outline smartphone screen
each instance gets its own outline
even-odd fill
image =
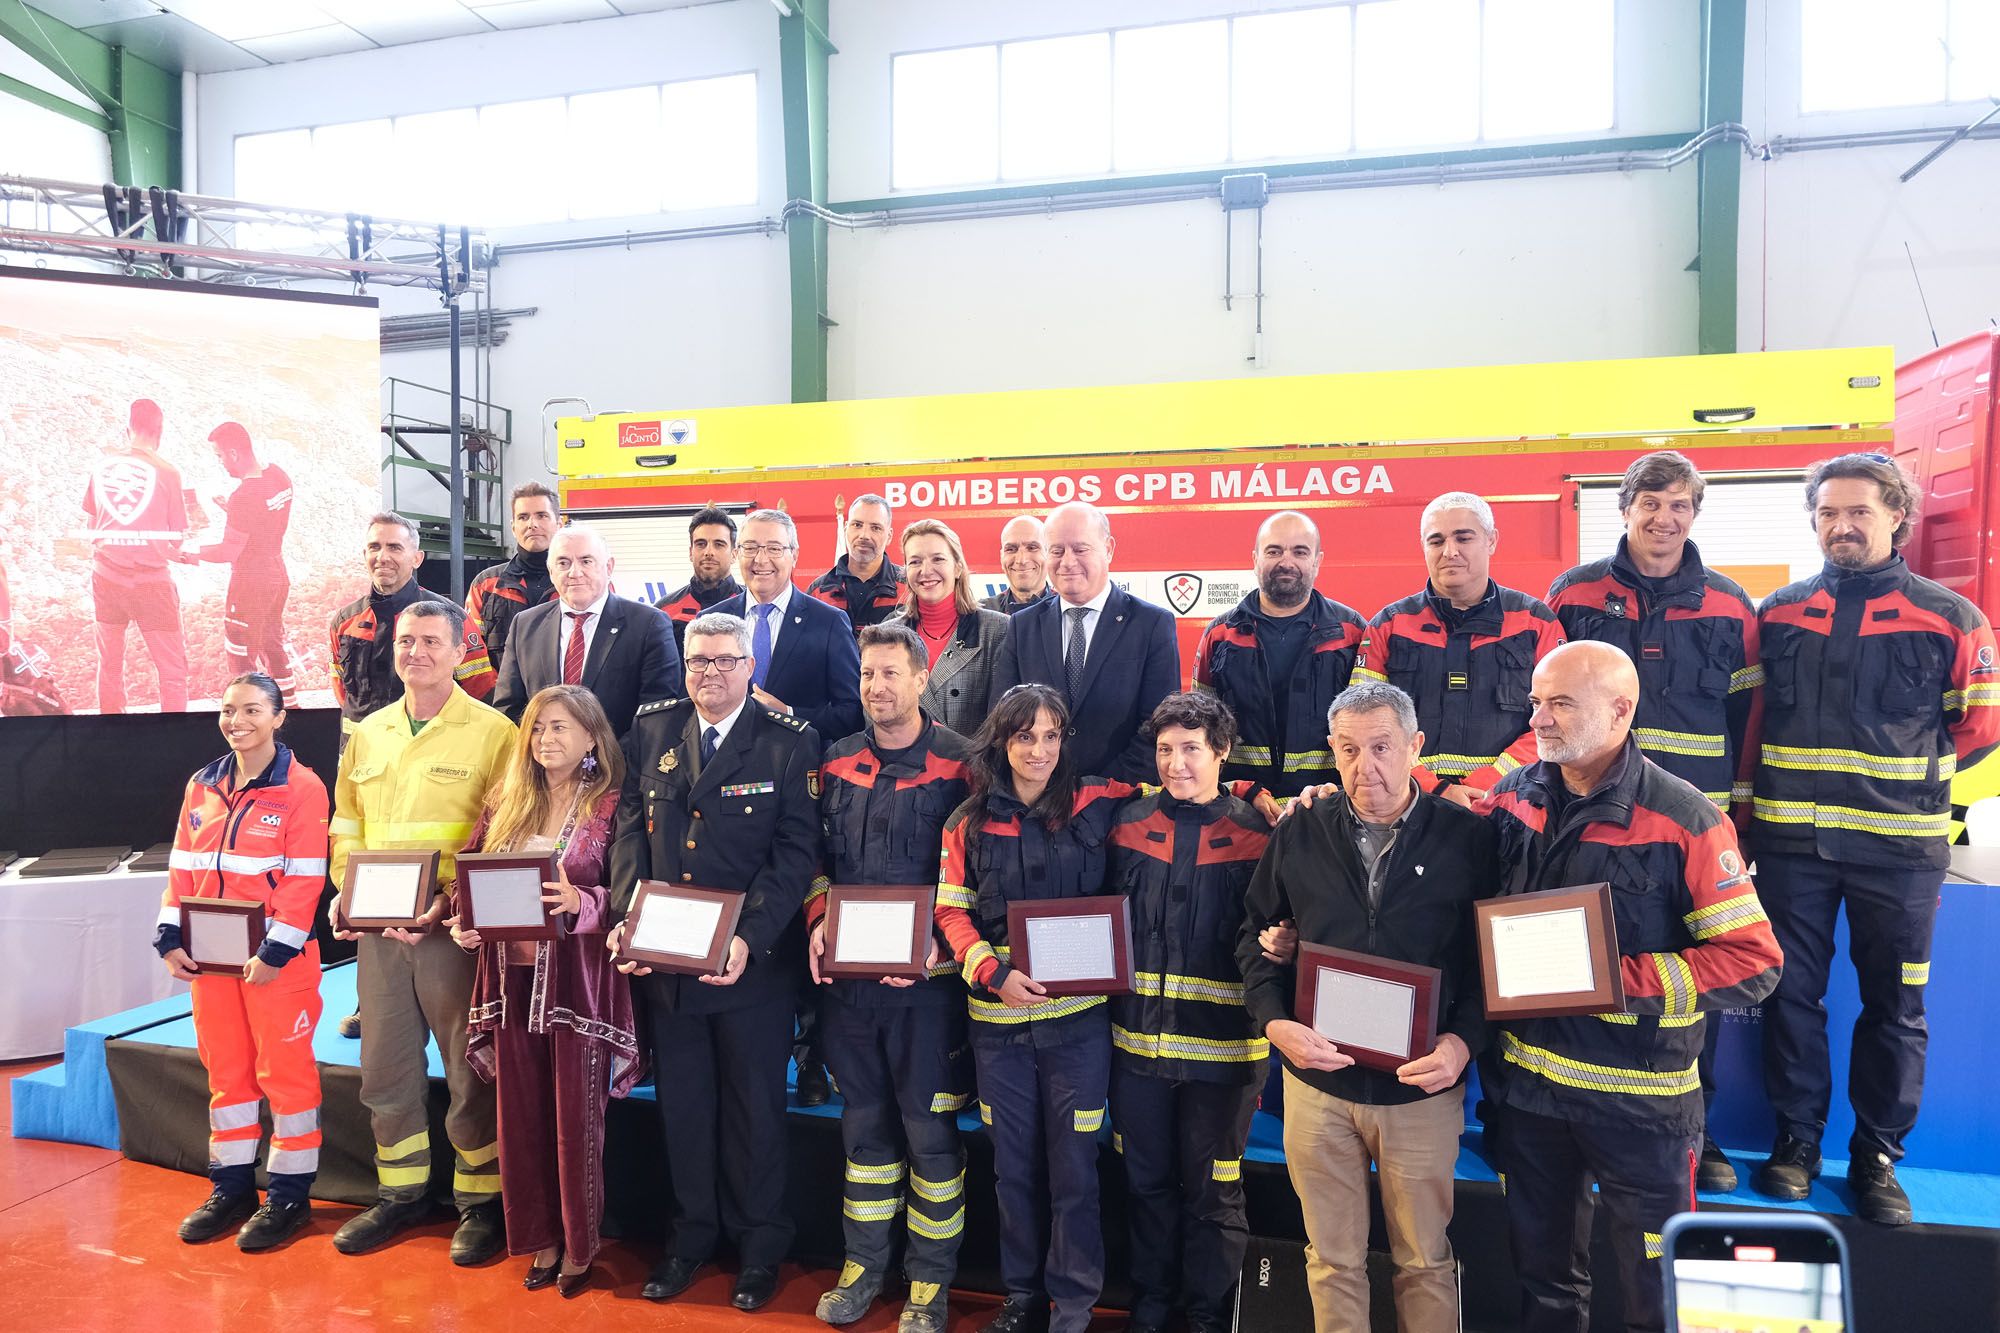
[[[1846,1302],[1839,1244],[1832,1236],[1813,1232],[1751,1225],[1689,1229],[1673,1237],[1672,1284],[1679,1333],[1847,1333]]]

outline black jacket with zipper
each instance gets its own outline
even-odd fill
[[[1494,828],[1484,819],[1441,797],[1419,791],[1391,848],[1379,905],[1370,909],[1367,871],[1356,843],[1354,807],[1343,793],[1282,819],[1246,891],[1246,919],[1236,947],[1253,1029],[1261,1034],[1272,1020],[1294,1018],[1297,966],[1274,964],[1264,957],[1257,935],[1266,926],[1285,919],[1295,920],[1301,942],[1372,954],[1400,962],[1439,968],[1438,1029],[1458,1036],[1476,1058],[1488,1043],[1473,930],[1473,901],[1499,892],[1501,871]],[[1285,1062],[1291,1073],[1320,1091],[1355,1103],[1389,1105],[1415,1102],[1428,1095],[1387,1073],[1356,1066],[1336,1071],[1303,1070]]]

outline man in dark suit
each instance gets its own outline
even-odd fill
[[[860,729],[863,717],[859,694],[859,654],[852,625],[844,613],[795,589],[793,582],[799,544],[792,517],[780,510],[762,509],[746,515],[739,552],[739,570],[745,593],[714,605],[710,610],[743,618],[750,623],[757,666],[751,694],[764,707],[796,716],[809,724],[820,737],[842,738]]]
[[[1110,563],[1116,546],[1105,514],[1091,504],[1075,502],[1056,507],[1044,525],[1048,565],[1056,595],[1014,613],[992,684],[994,699],[1019,682],[1043,683],[1063,692],[1072,713],[1068,745],[1078,772],[1136,782],[1154,779],[1157,766],[1141,729],[1158,702],[1179,687],[1180,668],[1174,619],[1166,609],[1134,597],[1110,584]]]
[[[529,699],[541,689],[554,684],[582,684],[600,701],[616,734],[625,735],[639,706],[679,695],[681,682],[680,659],[666,615],[646,604],[614,595],[609,589],[614,563],[599,533],[574,524],[559,531],[549,547],[548,562],[559,600],[522,610],[513,620],[491,704],[518,722]]]
[[[785,1076],[796,995],[804,971],[802,902],[819,865],[820,739],[804,721],[751,700],[751,628],[737,616],[708,612],[689,624],[685,698],[644,706],[624,743],[627,773],[610,856],[611,903],[618,918],[630,908],[640,878],[745,892],[746,896],[723,971],[711,976],[670,975],[623,963],[648,1014],[674,1208],[666,1255],[642,1288],[647,1299],[670,1300],[689,1286],[727,1228],[742,1261],[731,1303],[751,1311],[770,1301],[794,1231],[785,1204]],[[614,954],[624,941],[621,923],[608,940]]]

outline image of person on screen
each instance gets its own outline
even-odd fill
[[[786,1074],[797,994],[805,975],[802,902],[820,866],[820,739],[804,720],[754,699],[753,631],[742,617],[710,611],[690,622],[686,637],[685,697],[641,706],[624,743],[627,777],[617,819],[610,878],[619,925],[607,943],[617,953],[640,879],[745,894],[721,972],[697,977],[622,963],[649,1018],[657,1092],[673,1199],[666,1254],[641,1287],[644,1298],[664,1302],[685,1291],[725,1237],[734,1243],[741,1265],[732,1289],[731,1305],[748,1312],[770,1302],[795,1230],[786,1203]]]
[[[1283,1058],[1285,1157],[1307,1230],[1307,1279],[1318,1330],[1367,1329],[1370,1297],[1367,1267],[1370,1166],[1376,1169],[1392,1258],[1398,1322],[1409,1333],[1454,1333],[1460,1326],[1458,1283],[1447,1228],[1453,1213],[1455,1164],[1465,1120],[1464,1069],[1488,1042],[1472,935],[1472,901],[1498,891],[1499,871],[1493,829],[1476,814],[1420,787],[1414,775],[1424,743],[1413,701],[1400,689],[1382,681],[1353,684],[1332,699],[1325,725],[1340,784],[1282,820],[1250,882],[1236,952],[1252,1022]],[[1391,1071],[1361,1066],[1315,1024],[1315,1013],[1296,1013],[1296,950],[1272,937],[1280,924],[1296,926],[1296,940],[1440,970],[1436,1045]]]
[[[239,483],[222,504],[226,522],[221,540],[184,553],[186,561],[227,564],[230,568],[223,628],[225,658],[232,677],[259,665],[279,686],[287,709],[297,706],[295,656],[284,631],[283,616],[291,586],[283,549],[294,498],[292,479],[278,464],[259,461],[246,427],[228,420],[209,433],[224,468]]]
[[[586,1287],[598,1248],[605,1186],[604,1131],[609,1097],[626,1095],[639,1076],[641,1064],[630,989],[605,950],[607,858],[624,772],[623,756],[599,702],[580,685],[554,685],[529,699],[511,757],[491,790],[466,851],[555,854],[558,877],[543,884],[544,902],[560,933],[554,941],[487,941],[455,915],[445,920],[460,948],[477,953],[466,1058],[475,1073],[496,1086],[501,1196],[509,1254],[533,1257],[523,1283],[530,1291],[554,1284],[567,1297]]]
[[[1268,1071],[1269,1046],[1239,1001],[1243,980],[1235,954],[1236,928],[1244,916],[1244,893],[1265,849],[1271,825],[1251,804],[1221,787],[1221,774],[1235,737],[1235,719],[1215,694],[1199,691],[1170,694],[1149,719],[1161,789],[1125,801],[1110,832],[1110,888],[1130,897],[1135,975],[1159,976],[1160,984],[1112,998],[1111,1113],[1127,1175],[1134,1303],[1129,1330],[1165,1330],[1180,1303],[1191,1333],[1220,1333],[1229,1328],[1248,1239],[1241,1165],[1256,1104]]]
[[[1536,664],[1526,705],[1539,759],[1502,777],[1485,808],[1499,836],[1503,895],[1609,883],[1627,1022],[1598,1015],[1513,1018],[1501,1024],[1480,1065],[1487,1148],[1508,1183],[1505,1202],[1516,1270],[1521,1282],[1523,1333],[1567,1333],[1589,1322],[1589,1230],[1595,1203],[1606,1208],[1627,1327],[1643,1333],[1663,1329],[1662,1240],[1668,1217],[1695,1208],[1694,1183],[1706,1121],[1697,1065],[1708,1012],[1759,1003],[1776,987],[1783,957],[1740,853],[1733,824],[1701,791],[1645,758],[1630,731],[1641,688],[1634,662],[1616,645],[1590,641],[1560,646]]]
[[[137,625],[157,673],[160,711],[184,711],[187,704],[187,658],[177,590],[169,569],[191,526],[181,473],[159,453],[164,414],[157,402],[141,398],[130,404],[127,429],[94,460],[82,500],[85,529],[74,539],[88,544],[92,562],[91,581],[99,711],[107,715],[126,711],[125,655],[128,628]]]
[[[70,709],[50,670],[46,651],[19,638],[14,624],[11,591],[5,564],[0,562],[0,716],[46,716],[68,714]]]
[[[924,979],[828,977],[820,969],[827,952],[827,885],[906,885],[934,881],[945,819],[965,799],[967,742],[922,706],[930,678],[926,645],[910,626],[893,620],[859,630],[861,696],[869,725],[828,750],[820,809],[825,845],[825,879],[807,895],[808,955],[819,998],[821,1037],[844,1103],[840,1126],[848,1167],[842,1202],[845,1261],[837,1287],[821,1296],[816,1312],[822,1321],[839,1326],[860,1320],[888,1282],[899,1231],[908,1223],[903,1267],[912,1285],[898,1333],[942,1333],[965,1220],[964,1161],[956,1115],[971,1099],[964,988],[955,966],[932,932],[931,975]]]

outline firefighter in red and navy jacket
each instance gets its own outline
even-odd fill
[[[516,548],[509,560],[481,570],[468,585],[464,604],[466,612],[467,658],[459,673],[459,684],[474,698],[490,702],[512,621],[520,612],[557,597],[548,568],[548,551],[559,524],[556,493],[541,482],[528,482],[514,489],[511,496],[511,524]]]
[[[191,1244],[211,1240],[241,1225],[236,1243],[247,1252],[270,1249],[306,1225],[321,1141],[319,1078],[311,1044],[321,1012],[319,951],[311,932],[327,870],[329,805],[323,781],[274,738],[285,717],[280,688],[268,675],[247,673],[225,688],[219,723],[231,752],[198,772],[188,784],[176,831],[154,945],[174,976],[190,982],[198,1047],[210,1085],[209,1173],[214,1191],[180,1226],[180,1239]],[[265,908],[264,939],[240,978],[195,970],[181,938],[180,904],[203,898],[251,899]],[[268,1200],[259,1209],[254,1181],[261,1105],[268,1098],[272,1120]]]
[[[942,1333],[964,1224],[964,1158],[956,1115],[970,1100],[971,1072],[966,1027],[966,991],[947,948],[934,943],[932,974],[926,981],[834,979],[821,975],[828,883],[899,885],[929,882],[937,869],[945,821],[967,796],[967,741],[922,712],[919,701],[928,679],[926,648],[912,629],[883,624],[860,630],[860,690],[869,725],[836,744],[825,757],[820,801],[827,871],[805,898],[813,979],[820,984],[820,1037],[844,1102],[841,1124],[846,1163],[843,1204],[845,1260],[838,1287],[822,1296],[816,1315],[838,1326],[860,1319],[882,1290],[895,1246],[898,1211],[905,1212],[908,1233],[903,1265],[912,1287],[898,1333]]]
[[[737,530],[735,519],[726,511],[711,505],[693,514],[688,524],[691,577],[689,582],[669,592],[653,605],[667,615],[673,627],[677,651],[683,650],[686,627],[706,609],[744,593],[744,587],[731,573],[737,560]]]
[[[1387,680],[1413,698],[1426,743],[1416,776],[1421,786],[1468,806],[1505,775],[1534,758],[1534,737],[1528,725],[1528,688],[1534,665],[1564,641],[1561,627],[1552,611],[1538,599],[1493,582],[1488,574],[1498,535],[1490,506],[1477,495],[1455,491],[1433,499],[1423,512],[1420,529],[1429,578],[1425,590],[1384,607],[1369,623],[1352,675],[1353,681]]]
[[[1359,613],[1320,594],[1314,587],[1323,555],[1318,529],[1306,515],[1289,511],[1271,515],[1258,530],[1253,558],[1259,589],[1207,627],[1196,650],[1193,685],[1214,691],[1229,708],[1240,731],[1223,770],[1226,779],[1251,778],[1278,796],[1287,796],[1337,779],[1331,753],[1326,747],[1325,721],[1331,701],[1347,686],[1366,626]]]
[[[1162,790],[1127,800],[1110,830],[1109,890],[1130,897],[1135,991],[1111,1001],[1111,1114],[1129,1185],[1133,1306],[1130,1330],[1164,1330],[1181,1295],[1190,1333],[1216,1333],[1230,1327],[1235,1290],[1248,1242],[1241,1160],[1268,1066],[1270,1047],[1247,1012],[1235,945],[1245,917],[1245,892],[1270,837],[1270,823],[1250,805],[1219,785],[1235,729],[1229,710],[1211,693],[1197,691],[1170,695],[1155,708],[1150,721]]]
[[[1756,1003],[1775,986],[1782,957],[1746,870],[1732,826],[1704,795],[1644,757],[1630,736],[1640,678],[1622,649],[1603,643],[1572,643],[1552,652],[1533,672],[1531,719],[1541,760],[1508,774],[1488,803],[1503,868],[1502,896],[1603,882],[1611,885],[1625,1005],[1622,1013],[1500,1020],[1495,1043],[1481,1060],[1489,1152],[1502,1175],[1516,1268],[1523,1287],[1523,1333],[1572,1333],[1588,1322],[1591,1279],[1587,1264],[1593,1178],[1608,1218],[1629,1330],[1662,1330],[1661,1233],[1669,1216],[1694,1208],[1694,1176],[1705,1121],[1696,1064],[1707,1012]]]
[[[1547,599],[1569,641],[1599,641],[1617,645],[1634,661],[1640,677],[1640,698],[1633,733],[1642,753],[1731,813],[1739,830],[1748,826],[1762,679],[1755,611],[1740,585],[1706,566],[1688,536],[1701,508],[1706,483],[1688,459],[1674,451],[1660,451],[1637,458],[1624,475],[1617,498],[1626,529],[1611,557],[1572,569],[1553,582]],[[1698,1182],[1701,1191],[1727,1192],[1737,1187],[1735,1168],[1711,1139],[1704,1138]],[[1720,1022],[1708,1025],[1700,1066],[1705,1103],[1714,1105],[1713,1061]]]
[[[329,658],[333,691],[342,715],[342,749],[360,721],[372,712],[401,698],[403,687],[394,670],[393,647],[395,619],[412,603],[433,596],[419,585],[414,575],[424,558],[414,524],[401,516],[387,512],[375,515],[369,522],[365,551],[370,591],[334,612],[330,629]]]
[[[849,508],[844,531],[847,553],[838,558],[834,566],[807,585],[807,594],[846,613],[854,629],[882,622],[899,609],[904,593],[904,568],[888,560],[885,554],[891,539],[893,515],[885,498],[870,493],[857,498]]]
[[[1818,1167],[1831,1094],[1824,1007],[1836,914],[1844,905],[1862,1006],[1853,1037],[1848,1089],[1855,1120],[1848,1171],[1860,1216],[1889,1226],[1911,1221],[1910,1206],[1893,1172],[1920,1106],[1927,1036],[1924,1005],[1935,913],[1948,851],[1952,774],[1986,756],[2000,739],[2000,685],[1992,630],[1976,606],[1911,571],[1898,552],[1910,534],[1919,492],[1909,476],[1882,454],[1849,454],[1818,464],[1807,476],[1806,499],[1826,561],[1824,572],[1774,592],[1761,606],[1761,649],[1768,682],[1750,836],[1760,890],[1787,956],[1786,974],[1763,1012],[1766,1088],[1779,1123],[1773,1155],[1753,1178],[1759,1192],[1802,1200]]]

